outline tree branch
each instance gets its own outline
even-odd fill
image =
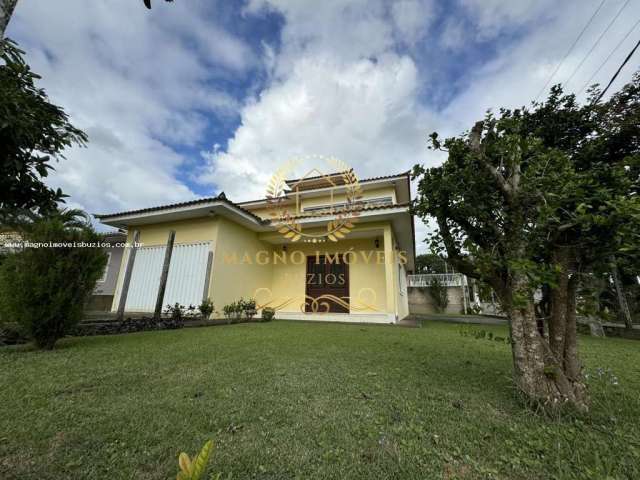
[[[506,200],[510,202],[513,200],[513,189],[496,167],[490,164],[487,160],[481,140],[484,126],[484,121],[478,121],[471,130],[469,138],[469,146],[472,152],[476,154],[480,162],[491,175],[494,178]]]

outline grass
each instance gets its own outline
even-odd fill
[[[640,422],[640,343],[628,340],[580,337],[580,346],[592,380],[593,410],[589,418],[550,419],[528,412],[519,405],[510,385],[510,351],[507,344],[460,335],[460,325],[432,322],[417,330],[402,327],[273,322],[63,340],[57,350],[42,353],[24,348],[0,348],[0,479],[94,478],[99,479],[175,479],[179,451],[196,452],[209,437],[215,441],[212,468],[236,479],[307,479],[460,478],[569,479],[640,478],[640,444],[637,429]],[[608,373],[595,374],[597,367],[609,367],[619,380],[614,386]],[[481,327],[504,336],[504,327]]]

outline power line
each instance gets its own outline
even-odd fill
[[[600,65],[596,71],[592,74],[579,91],[578,95],[583,92],[588,85],[590,85],[591,80],[595,77],[618,49],[626,40],[633,31],[640,23],[640,18],[631,28],[619,42]]]
[[[604,4],[606,0],[602,0],[600,4],[594,12],[589,20],[585,25],[582,30],[566,53],[562,59],[558,64],[553,72],[539,92],[535,99],[536,102],[540,96],[544,91],[552,79],[557,73],[564,62],[570,54],[584,33],[590,25]]]
[[[600,35],[589,51],[587,53],[579,64],[574,70],[568,79],[563,84],[568,85],[574,76],[594,50],[616,20],[629,3],[631,0],[627,0],[623,5],[618,11],[614,17],[609,23],[605,29]]]
[[[634,47],[627,56],[616,72],[611,79],[605,88],[593,102],[594,104],[598,103],[615,80],[622,69],[630,59],[633,55],[640,45],[640,39]]]

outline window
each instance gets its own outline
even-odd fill
[[[103,273],[101,277],[98,281],[98,283],[103,283],[106,281],[111,258],[111,252],[107,252],[107,256],[108,258]]]
[[[362,205],[366,207],[373,206],[382,206],[389,205],[393,204],[393,197],[382,197],[380,198],[375,198],[367,199],[354,203],[357,205]],[[333,209],[336,210],[347,208],[348,204],[345,202],[328,205],[322,205],[306,207],[303,208],[303,212],[315,212],[329,210]]]

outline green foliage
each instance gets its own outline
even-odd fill
[[[439,313],[444,312],[447,307],[449,302],[448,293],[448,289],[438,278],[434,278],[430,283],[428,287],[426,287],[434,303],[434,306]]]
[[[49,214],[55,210],[57,202],[62,201],[64,196],[60,189],[54,190],[45,185],[43,180],[53,168],[51,162],[64,158],[61,152],[73,144],[83,145],[88,139],[84,133],[71,125],[65,112],[59,107],[50,103],[45,91],[36,87],[35,82],[40,77],[32,72],[22,57],[23,53],[13,41],[6,38],[0,41],[0,57],[3,63],[0,67],[0,147],[0,219],[5,221],[30,211]]]
[[[209,440],[204,445],[198,455],[197,455],[192,459],[184,452],[179,455],[179,466],[180,470],[177,475],[177,480],[203,480],[209,460],[213,450],[213,441]],[[213,479],[219,479],[221,475],[219,474],[212,474],[210,478]]]
[[[24,238],[35,244],[46,243],[50,246],[27,247],[20,251],[9,254],[0,267],[0,306],[3,320],[17,323],[40,348],[52,349],[57,340],[70,332],[81,320],[84,307],[106,265],[107,257],[101,248],[95,248],[100,238],[85,218],[78,218],[78,211],[66,211],[25,225]],[[83,244],[94,243],[93,247],[81,246]]]
[[[554,87],[547,102],[516,110],[501,109],[498,116],[489,114],[470,131],[461,136],[442,140],[435,133],[431,135],[431,148],[448,151],[448,160],[440,167],[426,168],[419,165],[414,168],[414,177],[419,179],[414,211],[423,218],[434,217],[439,228],[428,240],[435,253],[447,256],[460,272],[483,280],[517,308],[542,284],[553,285],[559,269],[553,255],[561,248],[569,249],[572,263],[582,271],[606,271],[609,255],[614,254],[637,258],[640,239],[640,203],[638,177],[640,170],[640,75],[636,74],[632,82],[605,103],[579,105],[573,95],[564,95],[560,87]],[[517,277],[524,279],[512,292],[506,282]]]
[[[229,304],[223,306],[223,313],[225,317],[230,324],[234,319],[238,319],[242,311],[241,307],[238,304],[238,302],[233,302]]]
[[[223,308],[223,312],[230,324],[233,320],[238,321],[244,316],[248,320],[252,318],[256,313],[256,303],[254,299],[245,300],[241,297],[239,300],[226,305]]]
[[[270,307],[264,307],[262,310],[261,315],[263,323],[264,322],[268,322],[274,319],[275,315],[275,309],[274,309]]]
[[[247,320],[251,319],[256,313],[256,304],[255,299],[244,300],[241,298],[239,302],[241,310]]]
[[[206,298],[208,299],[201,301],[203,302],[199,305],[198,309],[203,318],[208,319],[213,312],[214,310],[214,305],[210,298]]]

